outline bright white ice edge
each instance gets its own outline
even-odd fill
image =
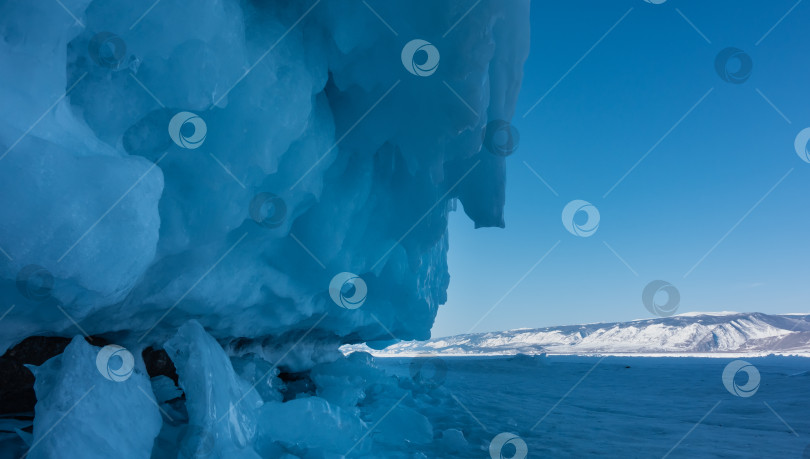
[[[22,431],[0,436],[1,452],[30,458],[309,457],[413,457],[419,446],[443,437],[420,411],[436,397],[430,389],[384,374],[366,353],[343,357],[338,348],[345,343],[389,344],[391,332],[404,339],[426,339],[447,290],[447,215],[459,200],[476,226],[503,226],[505,158],[481,148],[487,124],[512,118],[529,44],[529,0],[405,0],[395,1],[117,0],[0,1],[0,299],[0,354],[30,335],[75,337],[64,353],[33,369],[37,402],[32,436]],[[356,273],[369,287],[363,307],[351,310],[337,306],[327,293],[331,278],[342,272]],[[415,38],[430,42],[440,56],[437,68],[418,72],[402,64],[402,48]],[[98,346],[87,344],[82,334],[122,346],[132,354],[133,370],[97,367]],[[179,387],[166,377],[149,378],[141,355],[146,347],[167,350],[177,368]],[[271,221],[251,215],[257,197],[277,196]],[[51,273],[54,285],[32,282],[31,273]],[[457,446],[464,440],[451,431],[447,436]],[[127,377],[119,382],[108,378],[119,371]],[[402,444],[418,445],[405,453]]]
[[[346,353],[362,350],[381,357],[402,356],[475,356],[527,354],[558,354],[581,355],[722,357],[780,355],[810,356],[810,314],[795,314],[773,315],[759,313],[709,312],[705,313],[686,313],[667,318],[641,319],[628,322],[588,324],[458,335],[418,342],[401,342],[380,350],[374,350],[362,345],[343,346],[342,351]]]

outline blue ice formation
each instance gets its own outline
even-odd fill
[[[82,457],[107,456],[106,444],[120,457],[149,457],[145,436],[156,436],[155,457],[194,454],[200,448],[230,457],[299,455],[369,454],[376,445],[429,442],[435,435],[408,394],[389,416],[417,426],[406,435],[383,425],[373,438],[362,434],[399,398],[389,393],[368,402],[369,382],[346,383],[357,377],[379,380],[372,363],[342,358],[340,344],[366,342],[377,347],[399,340],[426,339],[449,282],[447,217],[458,199],[476,226],[503,226],[505,153],[482,145],[493,140],[492,128],[512,117],[528,47],[528,0],[286,1],[64,0],[0,2],[0,293],[0,353],[30,336],[91,336],[123,347],[134,356],[134,372],[124,381],[109,381],[84,360],[97,348],[75,338],[64,354],[35,369],[37,398],[32,456],[53,457],[57,447]],[[63,422],[45,437],[50,422],[93,386],[76,410],[97,410],[88,416],[114,419],[105,434],[127,437],[120,443],[102,443],[101,432],[81,431],[81,422]],[[164,375],[147,380],[141,351],[149,347],[166,350],[178,371],[178,387]],[[357,307],[342,307],[330,298],[329,283],[338,273],[355,273],[341,294]],[[296,437],[313,425],[332,424],[347,432],[341,439]],[[306,391],[279,378],[281,371],[307,375]],[[119,424],[114,412],[127,412],[139,425]],[[186,402],[181,406],[166,399],[182,389]],[[458,435],[444,432],[444,441],[458,445]],[[380,386],[398,392],[397,382],[388,381]]]
[[[63,353],[32,369],[36,379],[35,386],[37,401],[34,422],[33,439],[36,445],[27,456],[33,459],[59,457],[107,458],[116,456],[129,457],[127,451],[149,451],[161,429],[161,416],[153,396],[149,378],[141,362],[122,382],[111,379],[97,368],[98,349],[86,342],[81,336],[76,336]]]

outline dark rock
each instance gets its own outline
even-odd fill
[[[310,376],[309,372],[282,372],[277,376],[285,383],[281,391],[284,402],[295,399],[301,394],[315,395],[315,385]]]
[[[142,353],[147,372],[150,377],[154,377],[161,375],[168,377],[173,380],[176,385],[179,384],[179,380],[175,365],[173,363],[164,349],[154,349],[151,347],[147,347]]]
[[[28,364],[38,366],[54,356],[61,354],[70,342],[70,338],[56,337],[33,336],[25,339],[7,351],[0,359],[0,414],[33,413],[36,402],[36,398],[33,386],[35,378],[32,372],[24,366]]]

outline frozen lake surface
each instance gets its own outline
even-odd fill
[[[742,457],[758,458],[769,457],[798,458],[809,457],[806,449],[810,443],[810,359],[797,357],[744,358],[759,371],[761,382],[753,396],[739,397],[728,391],[723,382],[723,370],[734,358],[575,357],[571,356],[531,357],[520,356],[481,358],[377,358],[376,363],[390,373],[403,377],[417,371],[424,382],[441,384],[446,397],[427,409],[437,436],[447,429],[460,429],[469,444],[455,449],[451,441],[436,440],[432,445],[413,448],[429,457],[488,457],[490,442],[500,432],[511,432],[525,440],[529,457],[713,458]],[[746,387],[746,375],[741,371],[734,381],[738,387]],[[508,459],[516,448],[507,444],[501,453]]]

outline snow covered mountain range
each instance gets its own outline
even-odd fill
[[[626,322],[587,324],[459,335],[422,341],[399,342],[383,350],[371,350],[363,346],[346,346],[343,351],[364,350],[378,356],[449,355],[467,356],[482,355],[536,354],[541,353],[557,354],[670,355],[754,355],[783,354],[810,355],[810,314],[795,314],[773,315],[758,313],[721,312],[717,313],[688,313],[665,318],[643,319]]]

